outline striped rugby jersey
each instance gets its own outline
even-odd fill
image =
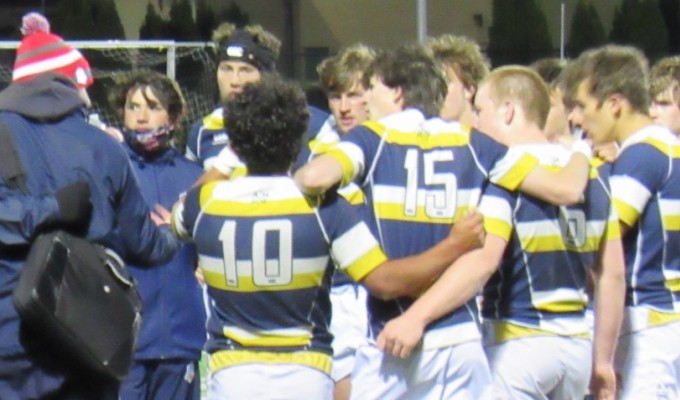
[[[611,204],[607,182],[599,176],[597,169],[592,165],[584,202],[574,206],[559,207],[520,193],[513,193],[494,185],[489,186],[480,205],[480,211],[484,214],[488,233],[506,239],[508,243],[500,266],[484,287],[482,313],[485,323],[485,342],[494,343],[520,337],[552,334],[586,336],[588,327],[583,317],[587,302],[586,287],[587,269],[598,263],[602,241],[619,238],[618,220]],[[561,145],[543,143],[512,147],[538,157],[540,164],[549,167],[564,167],[572,153]]]
[[[478,205],[483,187],[489,179],[514,190],[537,162],[533,157],[512,152],[489,137],[455,122],[448,122],[438,118],[426,120],[420,110],[408,109],[382,119],[378,122],[368,122],[354,129],[344,136],[339,144],[328,153],[339,161],[344,172],[343,182],[367,183],[364,188],[368,203],[372,207],[378,235],[388,256],[393,259],[420,253],[435,245],[448,234],[451,226],[467,210]],[[475,323],[477,309],[473,300],[466,305],[429,326],[424,338],[424,347],[438,347],[478,338],[479,332]],[[409,297],[387,302],[371,297],[369,303],[372,335],[376,336],[387,321],[397,316],[414,302]]]
[[[270,177],[246,176],[227,181],[215,181],[189,192],[180,218],[173,218],[174,227],[180,235],[193,237],[199,254],[199,263],[209,288],[208,350],[212,355],[212,366],[218,368],[245,362],[294,362],[330,372],[331,336],[327,329],[330,315],[329,289],[333,263],[355,280],[360,280],[387,259],[367,225],[361,221],[353,207],[340,196],[329,195],[321,206],[315,207],[303,196],[291,178],[286,176]]]
[[[670,130],[654,125],[640,130],[629,137],[621,145],[621,151],[611,170],[610,182],[615,206],[621,221],[631,228],[623,238],[627,285],[626,306],[640,306],[661,312],[674,314],[673,318],[678,319],[680,310],[680,141]],[[632,321],[635,329],[664,322],[664,317],[649,315],[646,321]]]
[[[186,157],[200,164],[207,171],[212,165],[222,149],[229,143],[228,135],[224,127],[223,107],[218,107],[198,122],[193,125],[187,139]]]
[[[333,115],[329,115],[314,139],[310,140],[307,144],[309,151],[309,156],[307,162],[311,161],[314,157],[327,152],[335,146],[340,141],[341,135]],[[358,211],[362,217],[368,216],[366,208],[366,202],[364,194],[360,187],[351,181],[350,183],[337,189],[338,194],[342,196],[353,205],[356,206]],[[340,286],[354,283],[352,279],[340,271],[336,270],[336,272],[333,276],[332,281],[333,286]]]

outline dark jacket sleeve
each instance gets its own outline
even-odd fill
[[[135,178],[130,164],[126,162],[123,170],[120,190],[116,209],[118,231],[124,248],[127,262],[142,266],[159,265],[169,262],[179,249],[181,242],[172,235],[169,225],[158,227],[149,217],[150,210],[147,206],[139,188],[137,179]]]
[[[53,195],[36,196],[25,194],[17,190],[12,190],[0,183],[0,246],[29,244],[39,227],[56,221],[59,217],[59,210],[56,200]]]

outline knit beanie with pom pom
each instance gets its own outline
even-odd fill
[[[50,32],[50,25],[47,19],[39,13],[32,12],[23,16],[21,31],[24,36],[18,48],[13,70],[13,82],[21,82],[29,80],[47,72],[59,73],[68,77],[80,88],[85,88],[93,84],[93,79],[89,64],[80,52],[64,42],[62,38]]]

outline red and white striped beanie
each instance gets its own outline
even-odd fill
[[[52,72],[62,74],[73,80],[78,88],[86,88],[93,83],[92,73],[88,62],[79,51],[64,42],[62,38],[50,32],[50,25],[46,18],[40,14],[33,12],[23,16],[21,31],[24,36],[22,41],[17,50],[13,71],[13,82],[20,82],[29,80],[47,72]]]

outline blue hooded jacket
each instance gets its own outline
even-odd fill
[[[194,275],[194,270],[197,264],[196,250],[194,244],[184,244],[174,258],[168,264],[150,269],[129,264],[130,273],[136,278],[144,307],[144,312],[141,329],[136,345],[135,360],[163,359],[180,359],[199,360],[206,337],[205,327],[206,315],[201,288]],[[187,159],[174,148],[169,148],[160,155],[152,159],[143,157],[129,146],[125,145],[144,197],[150,208],[158,204],[170,210],[182,192],[187,191],[201,175],[203,171],[198,165]]]
[[[61,75],[49,73],[25,82],[12,84],[0,93],[0,119],[9,129],[25,171],[29,197],[11,190],[0,180],[0,259],[0,378],[0,398],[28,398],[39,397],[60,388],[65,379],[65,370],[60,360],[51,360],[49,368],[42,362],[38,363],[37,356],[48,356],[29,352],[28,348],[41,342],[39,337],[20,336],[19,317],[12,303],[12,292],[15,288],[36,228],[44,223],[54,222],[59,216],[58,206],[51,193],[75,181],[83,180],[89,183],[93,210],[86,237],[116,250],[126,261],[148,266],[163,264],[173,257],[180,244],[167,229],[157,227],[149,218],[150,211],[143,197],[126,153],[113,139],[85,121],[83,111],[83,103],[73,83]]]

